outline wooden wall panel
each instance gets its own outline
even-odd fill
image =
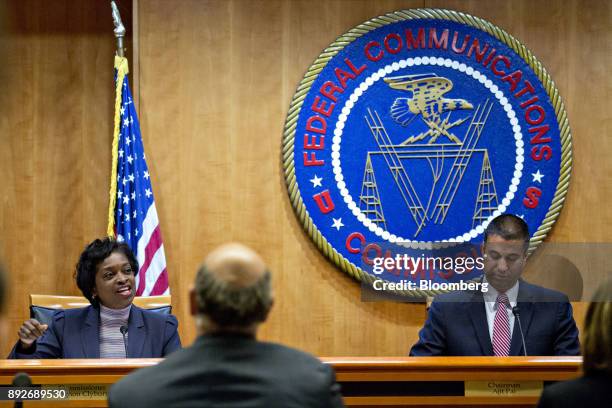
[[[8,334],[0,337],[0,354],[6,355],[15,341],[18,327],[27,316],[28,293],[79,294],[73,279],[74,266],[84,245],[94,237],[105,235],[108,200],[108,182],[110,175],[110,142],[112,137],[113,93],[113,64],[114,42],[108,1],[81,2],[68,0],[49,2],[40,0],[3,2],[0,30],[0,82],[2,86],[0,97],[0,230],[1,253],[10,271],[11,289],[7,307]],[[128,23],[131,19],[131,2],[122,2],[121,9]]]
[[[199,262],[212,247],[230,240],[242,241],[262,253],[273,271],[276,305],[261,336],[327,356],[404,355],[415,340],[426,313],[422,304],[365,303],[360,300],[359,285],[332,266],[311,243],[294,215],[285,190],[280,161],[280,144],[286,112],[294,92],[308,66],[337,36],[371,17],[402,8],[430,6],[452,8],[483,17],[511,32],[531,49],[552,75],[566,103],[574,138],[575,161],[572,185],[562,215],[549,239],[553,241],[611,242],[612,210],[604,204],[612,197],[611,144],[606,135],[612,119],[609,100],[611,82],[605,73],[610,64],[612,8],[606,1],[461,1],[439,0],[413,1],[182,1],[142,0],[135,2],[138,19],[138,84],[140,120],[163,234],[173,297],[184,344],[196,337],[186,298]],[[0,54],[7,61],[0,69],[0,83],[9,84],[8,92],[0,93],[0,198],[0,240],[12,277],[9,335],[26,316],[26,295],[31,292],[77,294],[70,272],[84,243],[105,232],[113,95],[111,65],[114,45],[107,2],[64,2],[12,2],[5,6],[9,27],[0,28]],[[0,340],[0,353],[6,353],[15,339],[6,336]],[[131,3],[119,2],[124,19]]]
[[[292,344],[322,355],[404,354],[423,319],[422,306],[373,304],[360,302],[359,286],[348,277],[336,271],[316,250],[293,215],[281,175],[280,144],[285,113],[298,82],[315,57],[340,33],[370,16],[398,6],[372,2],[187,2],[176,3],[141,1],[139,5],[140,45],[141,122],[158,205],[165,239],[173,293],[185,293],[191,284],[197,266],[212,247],[228,240],[242,241],[262,253],[274,274],[277,301],[269,323],[263,330],[263,337]],[[194,335],[184,297],[175,297],[185,341],[191,341]],[[379,335],[365,337],[365,330]]]
[[[569,114],[580,149],[576,149],[577,170],[573,180],[585,179],[590,160],[585,154],[595,153],[593,139],[609,153],[610,143],[593,135],[609,116],[607,100],[599,96],[610,83],[599,68],[609,57],[602,41],[611,37],[602,28],[610,23],[609,6],[602,2],[592,4],[599,12],[590,11],[587,18],[579,14],[580,4],[560,2],[494,1],[451,2],[291,1],[182,1],[178,3],[142,0],[139,4],[141,83],[141,119],[163,227],[173,291],[187,292],[198,264],[210,248],[227,240],[239,240],[252,246],[264,255],[274,273],[277,304],[263,332],[263,337],[288,343],[322,355],[395,355],[407,352],[425,316],[423,305],[371,303],[360,302],[359,285],[332,267],[312,244],[295,217],[286,194],[280,163],[280,141],[285,115],[295,89],[308,66],[330,42],[350,28],[374,16],[397,9],[422,6],[451,7],[494,21],[525,42],[549,69],[568,103]],[[583,221],[592,203],[580,198],[590,194],[610,197],[610,163],[602,158],[596,162],[603,171],[585,183],[574,183],[561,223],[551,236],[552,240],[610,241],[611,236],[599,220]],[[596,67],[585,68],[602,86],[596,94],[574,82],[586,52]],[[185,340],[190,342],[194,335],[182,296],[176,300]],[[588,96],[596,96],[595,110],[581,102]],[[611,212],[602,207],[603,216],[608,222]]]

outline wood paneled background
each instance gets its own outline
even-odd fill
[[[127,28],[137,48],[131,47],[132,78],[165,246],[174,304],[184,344],[194,340],[193,320],[188,314],[187,297],[197,266],[212,247],[232,239],[243,242],[260,251],[273,271],[276,305],[260,336],[328,356],[403,355],[410,348],[426,315],[423,304],[361,303],[359,285],[333,267],[313,246],[295,217],[285,189],[280,160],[281,137],[286,112],[294,92],[306,69],[325,47],[345,31],[374,16],[399,9],[417,7],[444,7],[480,16],[507,30],[530,48],[551,74],[566,104],[574,141],[574,167],[572,184],[562,213],[548,240],[554,242],[612,242],[612,209],[607,203],[612,197],[612,160],[610,87],[612,8],[608,1],[397,1],[186,1],[118,0],[124,21],[130,23],[134,9],[136,33]],[[28,293],[79,294],[71,276],[79,253],[88,240],[105,234],[112,128],[114,39],[108,1],[56,1],[1,1],[0,6],[0,235],[2,255],[11,272],[7,335],[0,337],[0,353],[7,354],[16,337],[17,328],[26,317]]]

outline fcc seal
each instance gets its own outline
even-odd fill
[[[373,19],[349,31],[329,46],[309,68],[292,101],[287,118],[283,142],[283,157],[286,181],[293,206],[306,231],[322,251],[343,270],[361,280],[371,280],[371,273],[362,267],[371,255],[384,253],[384,244],[406,243],[414,247],[441,242],[456,243],[482,242],[482,234],[489,221],[499,214],[512,213],[522,217],[530,227],[532,249],[543,240],[560,212],[568,186],[571,167],[571,136],[564,107],[551,78],[527,48],[503,30],[479,18],[448,10],[418,9],[397,12]]]

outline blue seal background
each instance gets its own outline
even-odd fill
[[[356,87],[370,75],[389,64],[406,58],[427,57],[442,57],[463,63],[479,71],[496,84],[512,105],[522,129],[525,156],[519,188],[505,212],[524,216],[532,234],[538,229],[550,206],[559,179],[561,150],[559,132],[556,116],[547,94],[534,72],[513,50],[487,33],[468,26],[445,20],[418,19],[393,23],[367,33],[348,45],[331,59],[313,83],[303,103],[296,126],[294,153],[295,172],[300,194],[314,224],[337,252],[356,265],[362,265],[361,254],[350,254],[345,246],[348,234],[357,231],[364,235],[367,243],[384,241],[360,222],[347,206],[339,192],[332,170],[331,146],[334,128],[342,108]],[[398,143],[414,133],[415,126],[424,126],[419,118],[415,119],[409,128],[402,127],[389,116],[389,108],[396,97],[411,97],[410,93],[393,90],[381,79],[365,91],[351,111],[343,131],[340,154],[344,180],[353,199],[358,206],[367,151],[378,149],[364,119],[368,107],[377,110],[393,142]],[[477,81],[463,73],[451,68],[421,65],[405,68],[387,75],[392,76],[425,73],[434,73],[452,80],[455,87],[443,97],[465,99],[475,106],[488,98],[493,102],[493,108],[477,147],[488,149],[500,205],[506,193],[515,168],[516,150],[514,135],[508,118],[493,94]],[[324,166],[303,166],[303,154],[312,150],[304,150],[303,141],[307,119],[314,114],[310,108],[323,83],[329,80],[339,84],[334,72],[335,67],[349,71],[344,58],[349,58],[356,67],[366,65],[367,69],[354,80],[348,80],[346,89],[340,94],[335,108],[327,123],[324,150],[315,150],[317,158],[326,161]],[[470,231],[476,191],[480,175],[480,165],[472,161],[468,167],[446,220],[441,226],[430,222],[414,240],[427,242],[446,240]],[[531,149],[529,128],[519,104],[531,96],[515,98],[511,95],[521,89],[526,79],[536,88],[535,95],[539,96],[538,104],[545,109],[546,119],[541,125],[547,124],[551,127],[546,136],[551,138],[552,156],[550,160],[533,161],[530,156]],[[415,224],[398,192],[391,175],[380,160],[373,161],[389,233],[413,239]],[[502,67],[509,73],[519,69],[523,72],[522,80],[514,91],[488,68],[467,55],[467,51],[457,55],[450,49],[454,30],[459,31],[458,46],[466,34],[470,35],[469,47],[473,38],[478,38],[482,47],[485,42],[510,59],[511,68]],[[404,30],[409,27],[415,35],[420,27],[425,28],[426,44],[430,27],[436,27],[438,38],[444,29],[449,28],[448,50],[432,48],[402,50],[393,56],[384,49],[383,40],[388,33],[398,33],[405,40]],[[331,213],[321,214],[312,196],[327,189],[330,193],[336,208]],[[537,209],[528,209],[523,204],[524,193],[529,186],[537,186],[543,191]],[[366,44],[373,40],[379,42],[386,55],[378,62],[368,61],[363,51]],[[472,114],[474,110],[458,110],[451,113],[452,120]],[[451,130],[462,140],[469,121]],[[532,182],[532,174],[539,170],[544,176],[542,183]],[[323,178],[322,187],[314,187],[310,181],[315,175]],[[341,218],[343,225],[339,230],[332,227],[334,220]],[[413,179],[426,179],[426,175],[415,172]],[[390,276],[383,276],[389,280],[397,280]],[[481,235],[472,241],[482,240]],[[449,141],[442,136],[439,141]]]

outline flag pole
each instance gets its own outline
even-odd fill
[[[120,57],[124,57],[124,52],[123,39],[126,33],[126,29],[122,22],[120,14],[115,2],[116,1],[111,1],[112,14],[113,22],[115,27],[114,32],[117,42],[117,55]]]
[[[112,15],[115,28],[114,33],[117,40],[117,49],[115,57],[115,104],[114,129],[111,152],[112,156],[107,234],[127,243],[134,253],[139,264],[138,278],[136,282],[136,296],[153,296],[170,293],[167,266],[150,177],[144,151],[141,131],[128,80],[128,62],[123,41],[126,31],[115,3],[111,1]]]
[[[116,70],[116,83],[113,136],[112,147],[112,154],[111,175],[109,197],[109,204],[107,230],[107,236],[115,236],[115,211],[117,196],[117,177],[118,151],[120,127],[120,115],[123,85],[124,79],[128,72],[128,64],[127,60],[124,56],[123,39],[126,32],[125,26],[123,25],[119,11],[114,1],[111,1],[112,15],[114,26],[114,33],[117,40],[117,54],[115,57],[114,66]]]

